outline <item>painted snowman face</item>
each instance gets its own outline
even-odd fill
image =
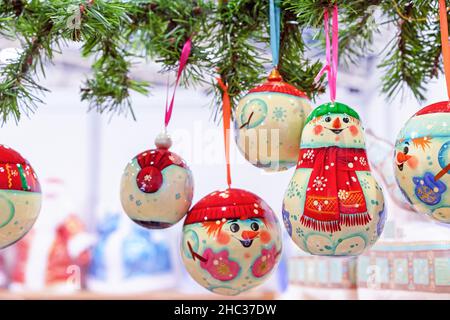
[[[273,79],[269,78],[267,82],[253,89],[244,97],[240,101],[236,108],[234,125],[236,142],[239,149],[246,159],[254,165],[267,171],[282,171],[296,164],[297,153],[304,122],[312,107],[304,94],[294,87],[284,82],[279,78]]]
[[[346,148],[344,147],[364,148],[364,130],[361,125],[359,120],[346,114],[333,114],[329,113],[315,118],[306,125],[302,134],[302,140],[301,145],[306,147],[331,146],[331,145]]]
[[[450,193],[448,189],[450,185],[450,172],[448,171],[450,162],[450,108],[447,101],[425,107],[410,118],[401,131],[396,142],[393,163],[396,180],[404,196],[416,211],[424,213],[444,223],[450,223]]]
[[[280,229],[274,214],[266,204],[259,198],[243,190],[237,189],[228,189],[232,199],[226,199],[217,204],[217,195],[225,192],[220,192],[213,193],[202,199],[188,214],[183,230],[183,236],[181,246],[183,262],[191,276],[201,285],[213,292],[228,295],[236,295],[262,283],[275,268],[280,257],[281,247]],[[236,216],[240,211],[245,215],[240,217]],[[241,194],[245,199],[239,198]]]

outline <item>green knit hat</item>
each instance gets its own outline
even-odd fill
[[[328,114],[345,114],[352,117],[357,119],[360,120],[358,113],[348,106],[344,104],[337,102],[331,102],[323,104],[316,108],[311,112],[306,120],[305,124],[309,122],[315,118]]]

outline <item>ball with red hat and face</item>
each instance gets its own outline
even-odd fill
[[[244,190],[231,188],[223,191],[215,191],[203,198],[189,211],[184,224],[182,241],[181,246],[182,258],[187,270],[195,281],[207,289],[218,294],[235,295],[254,287],[265,281],[278,264],[282,248],[280,227],[275,215],[270,207],[260,198],[254,194]]]
[[[236,109],[236,114],[234,123],[236,144],[246,159],[254,165],[268,171],[282,171],[295,165],[298,157],[298,150],[303,126],[306,118],[312,110],[311,105],[305,94],[293,86],[283,81],[278,71],[274,69],[266,82],[252,89],[245,97],[241,99]]]
[[[156,138],[156,144],[157,148],[145,151],[136,156],[126,167],[121,179],[121,202],[125,211],[132,220],[142,226],[152,229],[159,229],[169,227],[176,223],[184,217],[188,211],[191,205],[193,194],[193,178],[190,170],[182,158],[176,154],[168,150],[171,145],[171,140],[167,135],[163,134]]]
[[[394,168],[397,182],[405,197],[412,205],[416,211],[423,213],[441,222],[450,223],[450,106],[450,102],[445,101],[430,105],[422,109],[409,119],[399,134],[395,145]]]
[[[37,177],[33,169],[28,162],[19,153],[8,147],[0,144],[0,248],[4,248],[14,243],[19,240],[30,230],[37,218],[41,207],[41,188]]]

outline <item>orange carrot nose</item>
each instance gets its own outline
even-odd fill
[[[258,236],[259,232],[255,231],[246,230],[242,232],[242,238],[245,240],[252,240],[256,237]]]
[[[332,127],[335,129],[339,129],[341,128],[341,124],[340,119],[338,116],[337,118],[335,118],[334,122],[333,120]]]
[[[398,164],[402,164],[409,160],[412,156],[405,154],[402,152],[397,152],[397,157],[396,155],[397,160],[396,158]]]

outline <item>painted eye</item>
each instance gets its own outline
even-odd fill
[[[239,231],[240,228],[238,224],[236,223],[232,223],[230,226],[230,228],[231,232],[235,233]]]
[[[332,117],[328,116],[325,118],[325,122],[331,122],[331,118]]]
[[[343,120],[344,123],[349,123],[349,118],[348,117],[344,117]]]
[[[252,222],[250,226],[253,231],[258,231],[259,229],[259,224],[255,222]]]
[[[405,146],[403,150],[404,155],[405,154],[408,154],[409,150],[408,146]]]

